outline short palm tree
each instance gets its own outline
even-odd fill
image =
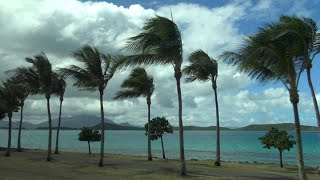
[[[122,89],[117,92],[114,98],[115,99],[120,99],[135,98],[141,96],[145,97],[147,102],[148,108],[148,160],[152,160],[151,146],[150,125],[150,115],[151,97],[153,93],[154,87],[153,81],[153,77],[149,76],[148,75],[144,68],[134,68],[128,78],[124,80],[124,81],[121,85]]]
[[[74,86],[76,86],[82,90],[94,91],[98,90],[100,94],[100,102],[101,124],[101,140],[100,157],[99,166],[103,168],[104,148],[104,118],[103,99],[104,91],[109,81],[113,76],[117,69],[117,62],[116,62],[118,58],[110,55],[106,55],[100,52],[97,48],[93,48],[88,45],[84,45],[81,49],[77,51],[73,54],[77,61],[81,62],[83,64],[83,68],[75,65],[72,65],[67,68],[62,68],[59,70],[61,75],[75,80]]]
[[[132,65],[137,65],[141,64],[150,65],[172,65],[174,70],[174,76],[176,80],[178,98],[179,110],[178,114],[179,122],[180,153],[181,168],[180,175],[186,175],[186,170],[184,150],[184,137],[183,132],[182,109],[182,100],[180,80],[182,75],[181,71],[181,67],[183,60],[182,53],[183,51],[181,35],[179,30],[177,26],[173,21],[161,16],[157,16],[150,19],[144,24],[143,29],[141,33],[129,39],[125,48],[134,51],[139,54],[137,54],[126,57],[123,65],[127,66]]]
[[[299,73],[304,67],[303,63],[300,59],[295,57],[298,51],[295,48],[289,39],[280,41],[273,38],[279,31],[279,23],[274,24],[268,24],[264,27],[259,29],[259,31],[254,35],[247,37],[238,52],[226,52],[221,56],[229,63],[238,67],[239,70],[248,74],[252,78],[256,79],[263,83],[270,81],[281,81],[289,92],[291,102],[293,107],[297,144],[297,154],[299,175],[301,180],[307,179],[304,169],[304,165],[302,145],[302,141],[298,108],[299,96],[298,91]]]
[[[184,68],[182,72],[188,76],[186,79],[186,83],[194,82],[195,81],[204,82],[211,81],[215,96],[216,114],[216,134],[217,132],[216,139],[216,159],[215,164],[216,166],[220,166],[221,162],[220,161],[220,135],[219,114],[219,109],[217,93],[217,83],[218,69],[218,65],[217,61],[209,57],[205,52],[201,50],[197,50],[197,51],[192,52],[189,57],[189,59],[190,65]]]
[[[312,63],[314,58],[319,52],[319,48],[316,44],[317,36],[317,25],[315,21],[309,18],[305,18],[293,16],[282,16],[280,19],[281,27],[281,31],[277,37],[279,40],[284,39],[291,39],[296,48],[299,50],[298,54],[295,56],[299,56],[300,60],[304,61],[304,65],[307,73],[307,78],[313,101],[319,130],[320,130],[320,115],[317,101],[311,78],[311,73]]]
[[[41,94],[45,96],[47,102],[48,124],[48,147],[47,162],[52,160],[51,154],[52,138],[52,124],[51,119],[50,100],[51,94],[55,93],[54,92],[54,88],[58,78],[57,74],[53,72],[51,63],[47,57],[43,52],[33,57],[27,57],[26,62],[31,64],[31,67],[25,67],[17,68],[13,70],[9,71],[9,73],[16,77],[22,78],[30,87],[31,91],[29,92],[32,94]]]
[[[11,148],[11,138],[12,120],[13,112],[17,112],[19,108],[20,104],[20,101],[17,94],[18,94],[17,89],[9,83],[7,82],[6,82],[2,84],[4,85],[2,86],[0,86],[0,99],[1,99],[3,104],[5,107],[4,111],[3,112],[2,111],[3,115],[7,115],[9,120],[8,129],[8,140],[7,149],[5,155],[6,157],[10,156]]]
[[[12,86],[16,86],[19,90],[20,91],[17,95],[20,101],[20,118],[18,134],[17,148],[17,152],[21,152],[22,151],[21,144],[21,136],[23,117],[24,103],[26,99],[30,93],[30,87],[27,82],[24,81],[22,77],[12,77],[7,80],[7,83],[11,84]]]
[[[56,85],[55,94],[57,94],[59,97],[60,102],[59,115],[58,125],[57,130],[56,139],[55,154],[59,154],[59,136],[61,121],[62,104],[64,96],[66,85],[67,85],[64,79],[62,78],[64,77],[59,77]]]

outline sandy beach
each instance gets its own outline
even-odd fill
[[[10,180],[21,179],[39,180],[50,179],[123,179],[202,179],[271,179],[285,180],[298,179],[298,172],[296,166],[286,164],[284,168],[280,168],[277,164],[256,164],[223,162],[221,167],[215,167],[213,161],[207,160],[191,160],[187,161],[187,169],[188,175],[184,177],[179,176],[179,160],[165,160],[156,158],[152,161],[147,161],[145,157],[132,156],[122,155],[106,154],[104,167],[98,167],[97,164],[99,155],[95,154],[89,155],[85,153],[63,152],[57,155],[53,155],[53,162],[48,162],[45,160],[46,156],[46,151],[40,150],[26,150],[23,152],[12,152],[12,157],[3,157],[4,151],[0,148],[0,179],[6,179]],[[315,168],[307,168],[308,177],[312,180],[319,179],[320,175],[317,176]]]

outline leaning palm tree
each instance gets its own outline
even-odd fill
[[[273,38],[276,33],[279,32],[279,23],[275,24],[268,24],[264,27],[259,29],[259,31],[254,35],[247,37],[238,52],[225,52],[222,56],[226,62],[238,67],[241,72],[247,73],[250,77],[258,80],[263,83],[270,81],[281,81],[289,92],[294,114],[295,127],[297,143],[297,153],[299,176],[301,180],[307,179],[304,169],[303,151],[302,146],[302,141],[298,108],[299,96],[298,91],[299,73],[304,67],[303,61],[295,57],[299,53],[289,39],[285,40],[283,38],[281,41]]]
[[[56,139],[55,154],[59,154],[59,146],[58,148],[59,142],[59,136],[61,121],[62,104],[64,96],[66,85],[66,83],[64,79],[62,78],[64,77],[59,77],[56,85],[55,94],[59,95],[60,104],[59,113],[58,125],[57,130]]]
[[[134,68],[128,78],[124,80],[124,81],[121,85],[122,89],[117,92],[114,98],[115,99],[120,99],[135,98],[141,96],[145,97],[147,102],[148,108],[148,160],[152,161],[151,146],[150,125],[150,115],[151,97],[153,93],[154,87],[153,81],[153,77],[149,76],[148,75],[144,68]]]
[[[280,39],[291,39],[296,48],[299,49],[297,56],[300,56],[300,60],[304,61],[305,68],[300,69],[302,70],[306,69],[307,74],[307,78],[313,101],[316,115],[317,123],[320,131],[320,115],[317,101],[311,78],[311,73],[312,63],[314,58],[319,52],[319,48],[316,43],[317,41],[317,31],[318,31],[316,22],[309,18],[305,18],[294,16],[283,16],[280,18],[281,28],[279,34],[276,38]],[[300,52],[303,52],[301,56]],[[301,71],[299,75],[303,72]]]
[[[109,55],[105,55],[98,50],[97,48],[93,48],[88,45],[84,45],[81,49],[77,51],[73,54],[77,61],[81,62],[83,64],[83,68],[75,65],[72,65],[67,68],[62,68],[59,70],[62,76],[69,77],[75,80],[74,86],[76,86],[82,90],[94,91],[98,90],[100,94],[100,102],[101,124],[101,140],[100,157],[99,166],[103,168],[104,148],[104,118],[103,99],[104,91],[109,81],[113,76],[117,69],[117,57]]]
[[[29,57],[26,58],[26,62],[31,64],[31,67],[20,67],[8,72],[14,76],[12,77],[18,77],[23,79],[31,88],[31,94],[44,94],[47,102],[48,124],[48,147],[47,162],[52,160],[51,154],[52,138],[52,126],[51,119],[50,100],[51,94],[54,93],[54,88],[58,78],[57,74],[53,72],[51,63],[47,57],[44,53],[37,54],[33,58]]]
[[[183,132],[182,109],[182,98],[180,84],[181,77],[182,75],[181,70],[181,66],[183,61],[182,54],[182,41],[180,32],[177,26],[173,21],[161,16],[157,16],[150,19],[144,24],[143,31],[139,34],[133,37],[129,38],[125,49],[132,50],[139,54],[132,55],[125,58],[123,64],[124,66],[144,64],[147,65],[172,65],[174,70],[174,76],[176,80],[178,98],[179,110],[178,114],[179,124],[180,150],[181,171],[181,175],[185,175],[186,173],[185,157],[184,152],[184,137]]]
[[[3,107],[2,118],[4,114],[8,116],[8,140],[7,149],[5,155],[5,156],[9,157],[10,156],[11,148],[11,138],[12,120],[13,112],[17,112],[19,108],[20,102],[20,101],[17,94],[18,94],[18,89],[7,82],[3,83],[3,86],[0,86],[0,98],[3,104],[2,109]],[[5,106],[5,110],[4,108]]]
[[[23,117],[24,103],[26,99],[30,93],[30,87],[27,82],[24,81],[22,77],[12,77],[7,80],[7,83],[11,84],[11,86],[15,86],[18,90],[19,88],[19,93],[17,94],[20,101],[20,119],[18,133],[17,148],[17,152],[21,152],[22,151],[21,144],[21,137],[22,127]]]
[[[216,134],[217,132],[216,139],[216,159],[215,164],[216,166],[220,166],[221,162],[220,161],[220,135],[219,114],[219,110],[217,92],[217,83],[218,69],[218,65],[217,61],[209,57],[205,52],[201,50],[197,50],[197,51],[192,52],[189,57],[189,59],[190,65],[184,68],[182,72],[188,76],[186,79],[186,83],[194,82],[195,81],[204,82],[211,81],[215,96],[216,114]]]

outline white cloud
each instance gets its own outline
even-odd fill
[[[104,2],[83,2],[75,0],[43,0],[35,1],[13,0],[11,1],[0,1],[0,24],[2,28],[0,32],[0,52],[1,58],[0,79],[5,79],[3,71],[22,65],[26,65],[23,59],[28,56],[44,51],[48,56],[55,68],[66,66],[77,62],[71,57],[71,53],[86,43],[97,46],[101,51],[111,53],[127,53],[120,50],[128,37],[135,35],[139,32],[145,20],[157,14],[166,16],[170,18],[170,8],[173,13],[173,18],[181,30],[183,41],[185,61],[183,65],[187,64],[186,59],[190,52],[200,48],[207,52],[211,57],[216,58],[224,51],[236,49],[243,35],[238,25],[243,21],[248,21],[248,15],[263,13],[273,7],[274,2],[261,0],[256,4],[246,1],[234,1],[219,7],[210,8],[194,4],[181,3],[170,6],[162,6],[156,10],[143,8],[140,4],[132,5],[127,8]],[[219,62],[218,93],[222,125],[243,125],[251,123],[284,122],[291,122],[291,108],[287,91],[282,88],[271,88],[257,92],[243,89],[254,86],[254,82],[244,75],[236,72],[234,68]],[[213,90],[210,82],[186,84],[182,82],[183,108],[184,125],[197,125],[206,126],[215,124],[215,110]],[[156,86],[155,92],[152,98],[151,116],[165,116],[172,121],[174,125],[178,124],[176,86],[172,66],[147,67],[148,73],[153,75]],[[105,91],[105,109],[106,117],[119,122],[128,121],[133,124],[144,125],[147,116],[145,99],[141,98],[122,101],[112,101],[111,98],[118,89],[122,81],[130,73],[128,71],[115,74]],[[99,114],[99,101],[97,93],[77,91],[70,82],[67,88],[65,100],[63,106],[65,115],[75,115],[80,113]],[[26,120],[32,122],[46,121],[47,116],[45,102],[42,96],[28,98],[25,109]],[[313,124],[310,114],[313,110],[312,102],[308,95],[301,93],[301,120]],[[57,115],[59,102],[57,97],[53,97],[51,102],[53,116]],[[156,4],[160,6],[157,0]]]

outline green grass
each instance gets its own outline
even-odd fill
[[[235,163],[223,162],[221,167],[215,167],[213,161],[187,161],[187,165],[188,175],[184,177],[179,176],[179,168],[180,162],[177,160],[166,160],[154,158],[153,162],[147,161],[145,157],[118,155],[111,155],[107,154],[104,161],[105,165],[103,168],[97,166],[99,155],[90,155],[83,153],[77,153],[63,152],[58,155],[53,155],[54,160],[50,162],[45,161],[46,152],[38,150],[30,150],[21,153],[13,152],[11,157],[0,156],[0,179],[12,180],[19,179],[41,180],[62,179],[129,179],[137,180],[144,179],[158,180],[177,179],[277,179],[281,180],[288,179],[298,179],[298,172],[295,166],[288,166],[281,168],[274,164],[255,164]],[[319,179],[320,176],[310,169],[308,172],[309,179]],[[5,154],[1,150],[0,155]]]

